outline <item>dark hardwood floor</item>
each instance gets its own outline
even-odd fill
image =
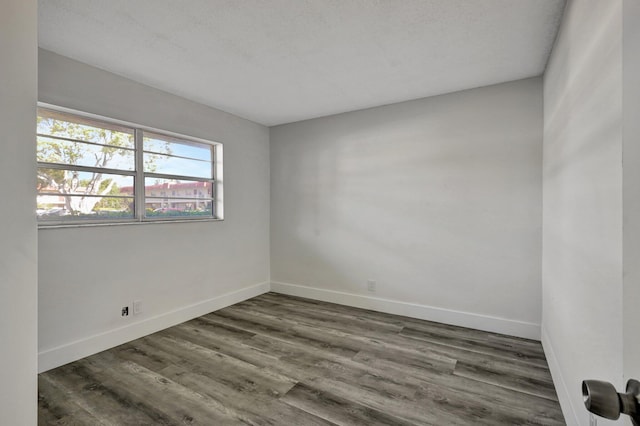
[[[39,375],[39,425],[233,425],[237,424],[310,426],[323,425],[559,425],[564,423],[544,355],[539,342],[293,297],[269,293],[47,372]]]

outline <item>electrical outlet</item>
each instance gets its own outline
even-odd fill
[[[376,281],[374,280],[369,279],[367,282],[367,288],[369,292],[375,292],[376,290]]]
[[[121,312],[121,316],[125,317],[129,315],[129,308],[130,307],[126,306],[122,308]]]
[[[138,300],[137,300],[132,303],[133,310],[133,315],[139,315],[142,311],[142,301]]]

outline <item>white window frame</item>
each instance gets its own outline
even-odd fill
[[[42,102],[38,102],[37,107],[60,112],[109,124],[127,127],[134,131],[135,149],[134,148],[135,170],[131,171],[105,168],[81,166],[73,166],[73,168],[88,172],[98,172],[132,176],[134,180],[134,217],[125,219],[105,219],[93,220],[89,219],[69,220],[54,220],[38,221],[38,229],[52,228],[121,225],[164,223],[185,223],[219,221],[224,221],[223,184],[223,147],[222,143],[147,126],[68,108]],[[194,181],[212,182],[212,216],[198,217],[145,217],[145,177],[155,177],[165,179],[180,179]],[[212,149],[212,179],[151,172],[144,172],[143,132],[180,139],[184,141],[210,145]],[[64,169],[64,165],[36,161],[38,167]]]

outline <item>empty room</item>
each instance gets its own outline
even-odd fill
[[[4,202],[0,213],[0,425],[601,425],[640,425],[640,99],[640,0],[0,0],[0,178]]]

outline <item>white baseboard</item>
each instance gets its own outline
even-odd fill
[[[38,353],[38,369],[40,373],[82,358],[181,323],[211,312],[268,292],[271,288],[268,281],[260,284],[253,285],[184,307],[134,323],[53,348]]]
[[[372,310],[387,313],[482,330],[536,340],[541,340],[540,324],[526,322],[484,315],[429,306],[337,291],[285,283],[271,281],[271,291],[284,294]]]
[[[544,350],[558,398],[565,420],[568,426],[579,426],[580,424],[575,408],[572,404],[569,391],[563,376],[559,363],[548,335],[544,326],[541,326],[541,341]]]

